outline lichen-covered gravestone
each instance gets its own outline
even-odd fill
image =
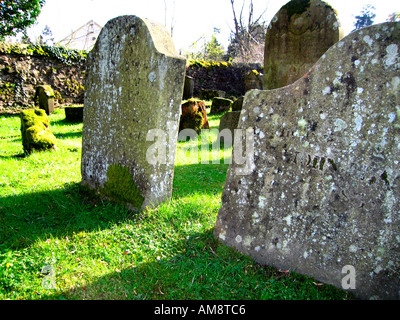
[[[351,290],[358,298],[399,299],[400,289],[400,58],[400,23],[386,23],[361,29],[349,35],[326,52],[307,76],[284,88],[264,91],[254,90],[247,92],[238,127],[242,129],[252,128],[254,135],[254,167],[248,175],[237,175],[238,164],[233,163],[229,168],[215,229],[215,236],[225,243],[251,256],[260,263],[313,276],[320,281]]]
[[[102,196],[124,204],[134,209],[142,209],[155,206],[169,199],[171,195],[181,101],[183,90],[185,71],[185,59],[177,55],[171,37],[163,26],[135,16],[121,16],[109,21],[102,30],[95,45],[88,58],[88,73],[86,83],[83,128],[82,163],[82,184],[99,192]],[[166,147],[164,161],[154,161],[149,156],[148,149],[163,136],[151,135],[155,131],[165,135],[165,139],[159,142]]]
[[[292,83],[306,74],[313,65],[329,48],[343,37],[343,33],[336,12],[331,6],[324,2],[319,0],[292,0],[282,7],[274,17],[269,26],[266,34],[264,58],[264,67],[263,86],[264,90],[282,87]]]

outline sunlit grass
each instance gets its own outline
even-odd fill
[[[157,208],[137,214],[119,205],[96,198],[80,187],[81,132],[82,123],[67,123],[62,108],[50,116],[52,131],[58,139],[57,151],[34,153],[24,158],[20,132],[20,121],[18,116],[0,116],[0,299],[344,299],[349,297],[345,292],[327,285],[315,285],[313,279],[293,273],[283,273],[271,267],[260,266],[251,259],[219,243],[212,234],[219,208],[228,164],[223,161],[231,156],[231,148],[216,150],[215,156],[222,160],[217,164],[213,164],[209,149],[199,150],[195,159],[186,156],[188,147],[201,145],[199,141],[179,142],[176,160],[173,195],[171,200]],[[42,282],[50,277],[41,270],[49,265],[54,271],[55,289],[50,289]],[[220,116],[211,116],[210,121],[211,128],[218,128]],[[216,136],[212,135],[210,140],[215,142]]]

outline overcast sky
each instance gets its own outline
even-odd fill
[[[173,40],[177,50],[186,49],[194,42],[203,36],[210,37],[216,27],[222,31],[216,37],[226,48],[233,23],[233,18],[230,0],[96,0],[47,0],[35,26],[31,28],[28,33],[33,40],[40,35],[46,24],[50,27],[56,42],[61,40],[83,25],[92,20],[103,26],[108,20],[121,15],[134,15],[152,20],[166,25],[169,31],[172,21],[173,27]],[[339,17],[346,34],[354,28],[355,15],[360,13],[364,5],[371,4],[376,8],[376,14],[375,23],[385,22],[389,14],[396,11],[400,11],[400,0],[329,0],[328,3],[338,11]],[[255,15],[259,15],[266,9],[265,17],[266,21],[270,21],[277,11],[288,1],[284,0],[253,0]],[[247,0],[234,0],[240,5]]]

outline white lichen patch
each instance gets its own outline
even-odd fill
[[[391,44],[386,47],[386,53],[387,53],[384,58],[384,65],[388,68],[395,64],[398,64],[399,58],[399,52],[398,45],[396,44]]]
[[[347,124],[344,120],[340,119],[337,119],[334,124],[335,126],[334,130],[335,132],[340,131],[341,131],[347,128],[348,125]]]
[[[326,87],[322,90],[323,95],[326,95],[330,93],[331,92],[331,88],[328,86]]]
[[[363,37],[363,41],[369,45],[370,46],[372,46],[373,42],[373,39],[368,35],[367,35]]]

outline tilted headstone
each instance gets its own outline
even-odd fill
[[[285,86],[294,82],[308,72],[313,65],[329,48],[343,37],[343,33],[336,13],[333,8],[323,1],[317,0],[292,0],[282,7],[274,17],[271,22],[268,28],[265,41],[263,86],[264,90],[277,88]]]
[[[199,133],[201,129],[209,129],[209,125],[206,108],[205,101],[197,99],[190,99],[182,104],[180,121],[179,124],[179,131],[186,129],[192,129]]]
[[[260,263],[313,276],[320,281],[350,290],[361,299],[400,299],[400,115],[400,23],[386,23],[358,30],[336,44],[324,54],[307,76],[284,88],[264,91],[251,90],[246,95],[238,128],[251,130],[254,134],[254,163],[245,175],[238,175],[239,165],[233,162],[228,171],[222,197],[222,204],[215,227],[215,236],[226,244],[252,256]]]
[[[109,21],[102,30],[93,49],[88,58],[88,73],[85,88],[82,153],[82,184],[96,190],[105,197],[123,203],[135,210],[158,205],[171,197],[178,132],[178,125],[185,72],[185,59],[177,55],[171,37],[163,26],[135,16],[121,16]],[[166,148],[163,162],[162,155],[159,159],[153,147],[157,142]]]
[[[45,111],[47,115],[51,114],[54,110],[54,92],[51,87],[52,86],[46,85],[40,85],[36,87],[35,98],[34,96],[35,104],[38,99],[39,108],[45,110]]]
[[[183,93],[183,99],[189,99],[193,97],[194,87],[194,81],[193,77],[187,76],[185,76],[184,88]]]

